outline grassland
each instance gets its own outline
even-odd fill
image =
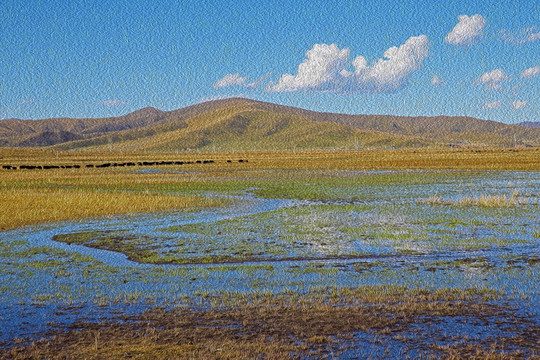
[[[538,286],[538,214],[540,155],[538,148],[417,150],[204,153],[97,152],[6,149],[0,151],[0,224],[4,231],[28,224],[62,222],[0,233],[0,281],[0,309],[14,319],[0,318],[0,324],[21,327],[5,330],[0,358],[141,358],[364,358],[416,358],[420,357],[497,359],[538,357]],[[179,165],[85,168],[90,164],[167,160],[184,161]],[[1,165],[78,165],[82,167],[44,170],[3,170]],[[10,333],[31,336],[30,340],[8,338]],[[61,223],[74,218],[84,221]],[[210,159],[213,163],[195,162]]]
[[[112,152],[99,153],[26,149],[0,149],[0,165],[5,165],[82,164],[82,169],[26,170],[0,170],[0,207],[4,210],[0,215],[0,230],[12,229],[23,225],[117,214],[163,211],[192,207],[217,205],[221,201],[200,195],[205,191],[219,191],[240,189],[251,184],[265,184],[260,195],[278,192],[286,198],[289,192],[311,191],[303,185],[305,179],[325,178],[335,184],[331,170],[409,170],[413,169],[440,170],[540,170],[540,148],[524,148],[517,149],[459,150],[342,151],[217,153],[159,154]],[[86,169],[83,165],[119,161],[155,161],[164,159],[171,160],[194,161],[201,159],[215,159],[215,164],[193,164],[175,168],[183,173],[161,173],[141,175],[127,169]],[[248,159],[250,163],[226,163],[230,159]],[[318,174],[315,170],[328,172]]]

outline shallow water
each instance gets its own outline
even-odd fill
[[[322,193],[319,199],[267,199],[255,197],[258,187],[245,188],[245,195],[213,194],[234,198],[234,204],[225,207],[173,213],[127,216],[35,226],[1,233],[0,341],[7,343],[18,337],[36,337],[53,328],[66,326],[80,320],[99,321],[125,313],[136,313],[156,304],[172,306],[188,298],[203,301],[208,295],[223,292],[244,293],[291,290],[304,294],[313,288],[330,286],[343,287],[377,284],[397,284],[415,288],[437,289],[449,287],[491,289],[499,291],[522,312],[540,324],[539,302],[540,206],[532,203],[532,199],[540,197],[540,172],[510,172],[436,173],[425,172],[427,181],[378,183],[370,186],[353,186],[330,189],[330,197]],[[157,258],[170,256],[193,263],[184,265],[139,263],[130,260],[122,253],[51,240],[57,235],[77,235],[96,231],[135,240],[130,246],[143,249],[153,247]],[[528,205],[494,208],[423,203],[433,194],[449,201],[484,195],[510,195],[515,191],[530,201]],[[374,174],[345,172],[339,176],[370,176]],[[220,256],[227,256],[236,263],[220,263]],[[381,176],[396,174],[383,172],[375,175]],[[455,324],[454,331],[461,329],[462,324]]]

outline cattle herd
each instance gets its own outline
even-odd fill
[[[143,166],[177,165],[192,164],[210,164],[216,162],[213,160],[197,160],[195,161],[149,161],[127,162],[111,162],[98,164],[72,165],[21,165],[17,166],[9,165],[2,165],[2,169],[7,170],[33,170],[37,169],[41,170],[56,169],[77,169],[85,167],[86,168],[99,168],[120,167]],[[234,162],[245,163],[249,161],[245,159],[240,159]],[[234,160],[226,160],[227,163],[232,163]]]

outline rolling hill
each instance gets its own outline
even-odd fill
[[[517,125],[519,125],[527,127],[540,127],[540,121],[533,122],[531,121],[525,121],[527,122],[522,122]]]
[[[317,112],[291,107],[240,98],[232,98],[207,102],[172,111],[163,111],[153,108],[145,108],[123,116],[98,119],[75,119],[63,118],[39,120],[26,120],[12,119],[0,121],[0,147],[49,147],[57,149],[140,150],[164,152],[194,150],[223,151],[269,149],[293,149],[369,147],[373,148],[396,147],[437,147],[460,146],[482,147],[501,146],[540,146],[540,128],[506,124],[468,117],[411,117],[380,115],[351,115]]]

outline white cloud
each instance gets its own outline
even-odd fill
[[[315,44],[312,49],[306,52],[306,59],[298,67],[297,75],[286,74],[281,77],[276,85],[271,88],[271,91],[283,92],[300,90],[321,92],[328,91],[342,87],[339,83],[343,81],[343,76],[339,75],[348,65],[350,49],[346,48],[341,51],[336,44],[326,45],[328,44]]]
[[[266,79],[272,75],[272,72],[270,72],[260,77],[255,81],[245,84],[244,87],[249,88],[256,88],[263,83]]]
[[[531,42],[536,41],[540,39],[540,32],[536,32],[538,33],[532,33],[528,34],[527,39],[526,37],[525,42]]]
[[[256,88],[262,84],[268,77],[273,74],[270,72],[258,78],[257,80],[247,83],[248,79],[247,77],[242,77],[239,73],[233,74],[227,74],[226,76],[219,80],[213,85],[214,89],[217,89],[225,87],[236,86],[241,86],[245,88],[250,88],[248,89]]]
[[[540,32],[534,32],[539,29],[535,26],[531,27],[522,29],[520,33],[517,35],[504,29],[500,31],[501,40],[512,43],[516,45],[521,45],[525,43],[533,42],[539,40],[540,40]]]
[[[242,85],[247,81],[247,77],[241,77],[239,73],[235,73],[237,74],[229,74],[225,75],[222,79],[219,80],[212,86],[216,89],[232,86],[238,85]]]
[[[111,107],[122,106],[128,105],[128,103],[120,101],[120,100],[113,99],[111,100],[106,100],[101,102],[101,105],[107,106]]]
[[[517,101],[512,102],[512,106],[516,109],[520,109],[524,107],[528,104],[528,101],[523,101],[515,100]]]
[[[484,109],[493,109],[498,107],[502,105],[501,101],[497,101],[493,102],[486,103],[481,107]]]
[[[458,15],[458,22],[451,32],[447,34],[444,40],[450,44],[460,46],[467,47],[476,43],[483,32],[484,27],[486,23],[485,19],[482,15],[476,14],[472,16],[462,15]]]
[[[443,84],[443,80],[438,76],[434,76],[431,81],[431,85],[434,85],[435,86]]]
[[[520,78],[527,78],[527,79],[535,77],[539,75],[540,73],[540,66],[536,66],[524,70],[520,75]]]
[[[24,100],[20,100],[18,103],[22,105],[23,104],[31,104],[35,102],[34,99],[22,99]]]
[[[372,93],[391,92],[397,90],[403,85],[410,74],[421,67],[424,59],[428,54],[429,42],[427,36],[421,35],[416,37],[412,37],[399,47],[392,47],[383,54],[383,58],[376,61],[369,66],[366,59],[362,56],[358,56],[352,62],[355,71],[348,71],[350,50],[346,48],[340,50],[336,44],[315,44],[312,49],[306,52],[306,59],[300,64],[296,75],[286,74],[282,75],[277,84],[270,83],[267,87],[267,91],[283,92],[299,90],[317,92],[350,93]]]
[[[507,81],[510,77],[501,69],[495,69],[490,72],[486,72],[479,78],[473,82],[473,85],[478,85],[480,84],[485,86],[483,90],[498,90],[502,88],[502,82]]]

